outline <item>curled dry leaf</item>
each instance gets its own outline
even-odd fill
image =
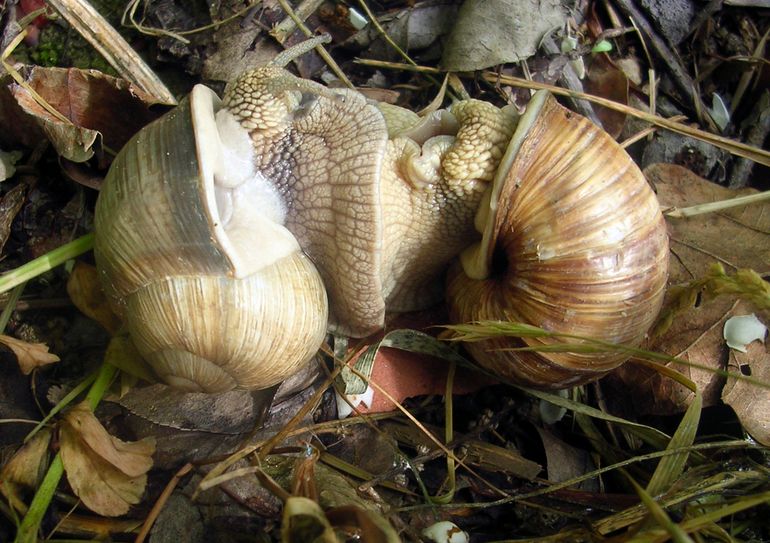
[[[341,533],[357,534],[359,540],[367,542],[396,543],[401,541],[397,533],[387,520],[377,512],[353,505],[346,505],[330,509],[325,513],[318,503],[305,497],[292,496],[285,502],[281,534],[281,543],[304,543],[310,541],[318,543],[334,543],[338,541],[335,535],[335,528]]]
[[[30,343],[5,335],[0,335],[0,342],[10,348],[16,356],[21,370],[25,375],[29,374],[34,369],[38,367],[60,361],[58,356],[48,352],[48,346],[43,343]]]
[[[442,395],[446,393],[446,379],[449,364],[445,361],[427,355],[396,349],[386,348],[379,351],[373,367],[371,381],[380,386],[374,389],[373,397],[368,406],[358,406],[360,413],[377,413],[393,411],[398,408],[381,390],[386,391],[392,398],[400,403],[411,397],[434,394]],[[453,390],[454,394],[468,394],[496,381],[465,368],[458,368]]]
[[[628,79],[622,71],[612,63],[608,55],[601,54],[596,56],[590,64],[584,89],[587,93],[596,95],[627,105],[629,85]],[[614,138],[618,138],[623,128],[626,115],[621,112],[600,106],[594,105],[594,111],[601,121],[604,129]]]
[[[140,128],[155,118],[158,113],[149,109],[155,100],[130,83],[92,70],[34,67],[24,70],[26,88],[14,83],[0,89],[0,124],[6,128],[0,136],[0,143],[6,140],[32,148],[43,138],[49,139],[61,156],[75,162],[82,162],[90,159],[103,143],[111,149],[118,150]],[[30,88],[50,106],[59,112],[58,116],[53,114],[31,93]]]
[[[357,405],[358,411],[366,413],[376,413],[392,411],[399,409],[390,398],[399,403],[410,397],[434,394],[446,394],[446,381],[451,360],[457,364],[453,387],[453,394],[467,394],[497,381],[482,374],[461,366],[467,362],[452,346],[416,329],[425,329],[433,322],[441,322],[446,320],[445,316],[434,317],[430,310],[397,317],[389,325],[397,327],[354,358],[352,363],[363,374],[369,376],[371,384],[367,390],[366,383],[355,389],[355,381],[360,379],[355,375],[344,383],[338,381],[339,389],[349,394],[358,394],[365,405]],[[362,363],[369,356],[369,362]]]
[[[297,543],[311,541],[318,543],[336,543],[337,539],[333,529],[320,506],[313,500],[303,497],[293,496],[288,499],[284,506],[281,533],[281,543]]]
[[[390,543],[401,543],[397,532],[384,516],[376,512],[365,509],[355,505],[347,505],[328,510],[326,514],[328,519],[337,530],[347,534],[359,534],[361,541],[367,542]]]
[[[12,223],[21,209],[24,203],[27,186],[21,183],[7,192],[0,201],[0,250],[1,252],[10,235]]]
[[[21,511],[25,507],[23,498],[19,495],[21,488],[33,489],[37,487],[42,480],[48,465],[48,457],[47,453],[52,433],[50,429],[44,428],[22,446],[0,470],[0,491],[14,508]]]
[[[110,435],[95,417],[88,404],[84,402],[70,409],[64,417],[60,431],[61,451],[62,459],[69,482],[75,493],[89,509],[104,516],[116,516],[126,513],[130,506],[139,502],[146,484],[146,473],[152,466],[152,455],[155,449],[154,439],[148,438],[135,442],[125,442]]]

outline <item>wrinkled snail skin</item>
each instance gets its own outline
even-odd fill
[[[337,324],[337,332],[358,336],[367,335],[379,328],[384,320],[385,308],[379,271],[382,255],[381,211],[378,182],[387,143],[387,133],[382,115],[358,93],[345,90],[331,90],[316,83],[298,78],[278,67],[268,66],[244,74],[228,85],[223,101],[226,108],[248,133],[251,139],[256,170],[273,184],[290,211],[286,225],[318,268],[331,301],[331,321]]]
[[[100,193],[95,216],[95,254],[102,283],[115,311],[121,315],[140,353],[167,383],[186,390],[216,392],[238,387],[251,389],[268,388],[297,371],[313,357],[326,332],[327,300],[323,284],[311,261],[303,254],[293,237],[281,224],[281,210],[261,201],[270,198],[269,191],[255,191],[238,199],[251,206],[248,216],[228,197],[232,184],[223,170],[224,157],[213,118],[219,101],[211,90],[199,85],[176,109],[143,129],[116,157]]]
[[[449,271],[447,297],[452,321],[507,320],[529,323],[556,332],[579,335],[627,345],[639,345],[658,313],[667,280],[668,240],[665,223],[656,198],[639,169],[610,136],[585,119],[558,105],[552,96],[540,94],[534,97],[521,121],[489,196],[491,209],[486,221],[478,221],[483,228],[483,241],[463,253],[462,264],[458,263]],[[465,345],[476,361],[489,370],[512,381],[541,388],[563,388],[593,380],[627,360],[627,355],[619,353],[513,352],[509,348],[535,346],[565,340],[551,340],[498,338]]]
[[[515,126],[516,118],[485,102],[470,100],[457,103],[448,110],[439,110],[434,116],[442,119],[436,127],[431,119],[425,119],[400,130],[391,136],[382,175],[383,239],[383,289],[388,311],[401,312],[423,309],[441,301],[444,296],[443,276],[450,262],[478,237],[472,223],[479,204],[501,158]]]
[[[221,103],[212,91],[200,85],[174,110],[138,133],[115,159],[97,203],[95,253],[105,291],[143,355],[169,384],[190,390],[219,391],[234,388],[264,389],[286,378],[308,362],[322,342],[326,329],[360,338],[383,328],[385,312],[423,309],[443,298],[446,268],[462,253],[449,272],[446,296],[454,322],[501,319],[522,321],[555,331],[638,345],[661,305],[667,270],[667,236],[656,198],[632,160],[607,134],[557,104],[549,94],[537,93],[522,118],[484,102],[468,99],[422,118],[399,107],[373,103],[355,91],[332,89],[294,76],[275,63],[244,74],[228,85]],[[591,380],[623,362],[617,354],[510,353],[510,342],[494,340],[467,345],[477,362],[501,376],[538,387],[559,388]]]
[[[291,211],[285,224],[317,266],[329,294],[331,326],[336,332],[361,338],[383,328],[385,311],[406,311],[424,308],[443,299],[442,277],[449,262],[476,237],[472,219],[514,128],[515,118],[492,105],[472,99],[424,120],[403,109],[372,104],[355,91],[329,89],[299,78],[280,68],[269,66],[241,75],[225,89],[224,105],[247,132],[253,144],[256,170],[275,185]]]

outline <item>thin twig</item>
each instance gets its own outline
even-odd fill
[[[352,89],[355,88],[353,84],[347,77],[336,62],[322,45],[316,46],[316,51],[332,70],[339,79],[348,87]],[[300,19],[286,0],[278,0],[279,3],[288,16],[292,18],[299,29],[309,38],[314,36],[313,32]]]
[[[666,217],[679,218],[691,217],[697,215],[721,211],[735,207],[744,206],[770,200],[770,191],[764,191],[764,192],[737,197],[730,199],[696,205],[683,208],[673,208],[665,212]]]
[[[705,112],[701,121],[706,123],[711,130],[716,130],[714,123],[705,113],[707,109],[696,92],[696,85],[684,68],[678,54],[667,45],[663,39],[658,36],[651,24],[640,10],[634,4],[631,0],[617,0],[617,4],[647,38],[651,47],[663,62],[672,77],[673,81],[683,94],[690,100],[695,110]]]
[[[654,126],[650,126],[646,128],[631,136],[622,142],[620,143],[621,147],[626,148],[647,136],[659,130],[659,127]],[[669,120],[673,121],[678,122],[686,120],[686,116],[682,115],[678,115],[670,118]]]
[[[295,18],[287,13],[286,18],[273,28],[270,33],[279,43],[283,45],[288,37],[298,28]],[[303,0],[296,8],[295,13],[297,19],[304,21],[318,9],[325,0]]]
[[[130,0],[123,12],[121,20],[122,25],[132,27],[140,33],[156,37],[170,37],[179,41],[184,44],[188,44],[191,42],[185,36],[212,29],[216,30],[221,26],[241,17],[246,16],[256,8],[261,2],[261,0],[256,0],[243,8],[224,18],[206,25],[187,30],[182,30],[172,31],[165,29],[145,26],[140,22],[136,20],[136,13],[141,0]]]
[[[748,70],[744,71],[733,95],[732,103],[730,105],[730,110],[731,116],[737,110],[740,103],[746,90],[749,86],[752,80],[760,71],[762,67],[758,64],[751,66]],[[760,40],[750,58],[762,61],[770,30],[769,28]]]
[[[173,94],[119,33],[86,0],[50,0],[49,4],[99,52],[122,77],[134,83],[144,91],[165,104],[176,104],[176,100]]]
[[[165,505],[168,499],[183,477],[187,475],[192,470],[193,466],[191,463],[188,463],[178,470],[167,484],[150,511],[145,520],[135,540],[135,543],[142,543],[150,531],[157,518]]]

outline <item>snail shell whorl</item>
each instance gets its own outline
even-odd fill
[[[178,107],[142,130],[116,157],[100,193],[95,216],[95,253],[102,283],[114,309],[122,316],[141,354],[168,383],[187,390],[222,391],[237,387],[253,389],[270,387],[295,372],[313,356],[324,337],[327,317],[327,298],[319,275],[286,228],[272,220],[275,214],[259,207],[261,194],[258,190],[232,195],[219,186],[223,163],[227,162],[213,116],[220,103],[211,90],[198,86]],[[228,208],[230,201],[256,205],[253,209]]]
[[[532,101],[511,142],[491,192],[489,210],[480,210],[479,219],[487,218],[483,241],[463,255],[462,265],[455,265],[448,276],[448,296],[452,321],[507,320],[529,323],[551,331],[599,338],[610,342],[638,345],[659,312],[667,276],[668,242],[665,224],[655,196],[633,161],[612,138],[587,120],[558,105],[553,97],[539,93]],[[622,363],[628,355],[613,353],[548,353],[503,351],[499,349],[564,341],[502,338],[467,344],[469,351],[481,365],[514,382],[545,388],[562,388],[592,380]]]

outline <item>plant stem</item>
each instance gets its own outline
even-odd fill
[[[49,252],[17,268],[0,277],[0,294],[30,279],[48,271],[59,265],[92,249],[94,237],[92,232]]]
[[[49,506],[59,482],[64,472],[64,468],[60,453],[57,452],[41,484],[38,488],[29,508],[20,525],[15,538],[15,543],[37,543],[39,530],[42,519]],[[99,372],[86,397],[92,409],[96,407],[106,392],[117,370],[114,366],[105,362],[100,368]]]
[[[24,289],[26,284],[24,283],[16,286],[10,293],[5,306],[0,316],[0,333],[5,333],[5,329],[18,302]]]

